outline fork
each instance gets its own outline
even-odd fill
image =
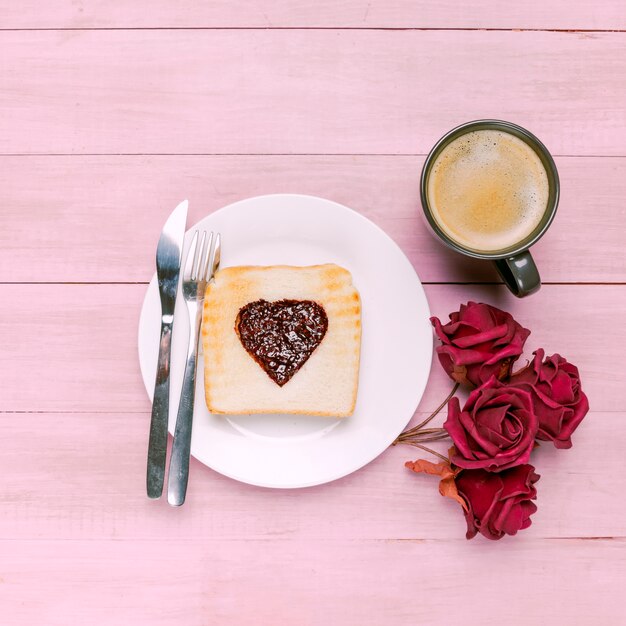
[[[173,506],[179,506],[184,503],[188,483],[190,450],[194,405],[197,362],[197,353],[202,315],[203,304],[206,286],[212,280],[220,262],[221,239],[219,232],[215,237],[212,231],[207,240],[206,231],[203,232],[198,246],[199,232],[195,230],[187,256],[183,275],[182,292],[189,315],[190,327],[187,357],[170,461],[168,481],[168,503]]]

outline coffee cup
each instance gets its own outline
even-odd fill
[[[501,120],[477,120],[456,127],[439,140],[426,158],[421,177],[421,200],[426,219],[433,232],[445,245],[469,257],[493,261],[500,276],[514,295],[522,297],[538,291],[541,284],[539,273],[529,250],[545,233],[556,214],[560,189],[558,173],[552,156],[538,138],[522,127]]]

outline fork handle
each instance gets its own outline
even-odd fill
[[[182,388],[175,429],[172,451],[169,468],[168,483],[168,503],[173,506],[179,506],[184,503],[186,494],[189,472],[190,448],[192,431],[195,396],[195,389],[197,362],[197,350],[201,320],[201,308],[198,306],[195,317],[195,327],[190,328],[189,344]]]

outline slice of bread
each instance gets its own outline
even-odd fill
[[[224,414],[285,413],[344,417],[353,414],[357,396],[361,334],[361,309],[360,296],[352,284],[351,273],[336,265],[329,264],[307,267],[278,266],[258,267],[251,266],[231,267],[220,270],[207,288],[204,303],[202,329],[206,402],[210,412]],[[324,337],[298,371],[282,386],[276,383],[245,349],[237,333],[236,325],[241,307],[259,300],[274,302],[284,300],[312,301],[323,307],[328,319],[328,327]]]

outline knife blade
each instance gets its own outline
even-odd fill
[[[169,409],[169,394],[171,343],[175,304],[179,278],[188,206],[188,201],[184,200],[174,210],[166,222],[158,242],[156,258],[157,274],[161,307],[161,325],[158,360],[149,436],[146,484],[148,497],[154,499],[160,497],[163,489],[167,446],[167,432]]]

